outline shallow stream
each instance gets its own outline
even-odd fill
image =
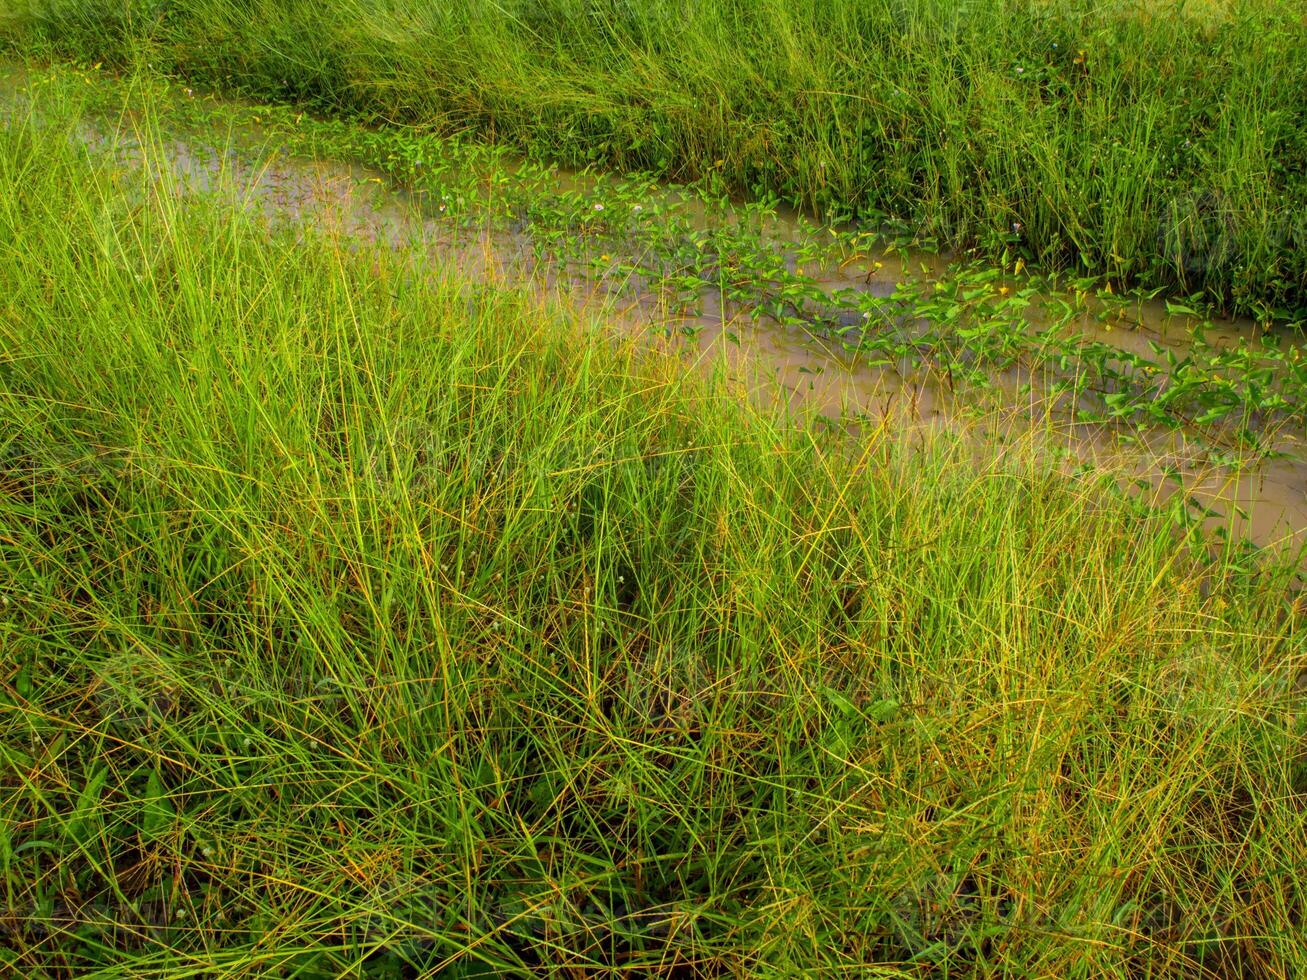
[[[1032,439],[1070,469],[1110,469],[1157,502],[1188,499],[1188,513],[1210,508],[1204,521],[1261,545],[1295,547],[1307,541],[1307,459],[1296,424],[1267,423],[1255,460],[1183,425],[1144,427],[1083,420],[1082,400],[1104,394],[1070,390],[1054,370],[1017,360],[988,367],[986,385],[956,385],[950,373],[905,357],[860,350],[859,334],[887,326],[905,336],[904,351],[930,324],[930,316],[904,315],[906,295],[928,312],[931,285],[948,276],[949,262],[936,254],[874,247],[836,261],[825,251],[804,247],[822,232],[803,217],[774,210],[760,215],[699,206],[691,195],[674,189],[652,188],[644,204],[627,205],[622,220],[632,224],[631,251],[647,247],[651,239],[643,212],[664,222],[661,240],[696,248],[725,225],[748,223],[789,272],[797,270],[821,292],[805,300],[808,313],[774,295],[752,304],[738,284],[715,289],[691,279],[690,295],[669,295],[665,278],[655,284],[642,264],[623,260],[611,231],[587,240],[586,224],[558,233],[518,204],[507,220],[471,220],[452,217],[439,195],[398,188],[380,172],[359,165],[282,153],[256,125],[211,144],[195,133],[175,133],[160,143],[140,141],[127,122],[115,132],[87,124],[77,136],[91,147],[110,149],[126,168],[145,164],[196,192],[219,192],[277,219],[305,222],[347,239],[382,242],[433,263],[451,264],[475,279],[528,285],[543,296],[558,297],[614,329],[678,347],[688,361],[709,370],[722,369],[756,400],[859,426],[885,424],[962,432],[990,453],[1016,440]],[[1050,330],[1070,331],[1111,351],[1156,363],[1160,355],[1185,359],[1198,323],[1157,299],[1119,303],[1107,312],[1100,301],[1082,296],[1075,310],[1058,295],[1022,293],[1020,276],[989,277],[994,296],[1014,294],[1000,309],[1032,338]],[[554,171],[546,196],[602,214],[605,179]],[[1264,343],[1264,331],[1251,321],[1215,321],[1202,326],[1209,348],[1236,350]],[[1068,310],[1052,325],[1048,309]]]

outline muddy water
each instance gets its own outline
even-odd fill
[[[379,174],[357,166],[258,153],[259,133],[244,134],[245,148],[218,150],[191,139],[173,139],[147,153],[122,133],[111,139],[89,129],[80,134],[87,143],[112,146],[127,165],[146,159],[189,189],[225,194],[276,219],[308,222],[348,240],[379,242],[489,281],[525,283],[543,296],[559,297],[614,329],[675,345],[688,362],[707,371],[723,371],[742,393],[762,404],[783,406],[863,426],[882,424],[961,433],[993,450],[1026,439],[1058,455],[1067,468],[1101,468],[1122,473],[1158,503],[1182,493],[1222,515],[1208,520],[1262,545],[1294,548],[1307,542],[1307,456],[1294,433],[1281,433],[1276,447],[1284,456],[1237,470],[1203,462],[1203,455],[1178,432],[1135,434],[1127,441],[1103,425],[1078,423],[1039,396],[1039,379],[1014,369],[1005,372],[992,392],[955,397],[938,381],[902,365],[869,365],[837,339],[783,329],[723,305],[711,291],[703,295],[701,312],[691,317],[673,312],[661,297],[613,280],[603,272],[536,262],[530,237],[520,230],[466,227],[445,219],[431,203],[388,187]],[[1089,312],[1074,326],[1085,335],[1135,353],[1148,355],[1150,340],[1182,352],[1192,325],[1171,316],[1161,302],[1135,304],[1127,320],[1108,327]],[[939,256],[888,254],[863,257],[817,277],[826,290],[854,289],[888,297],[905,278],[940,273],[945,263]],[[1232,345],[1257,332],[1250,322],[1224,322],[1206,331],[1209,340]],[[781,214],[770,220],[769,234],[782,243],[802,237],[802,218]],[[585,180],[563,175],[560,187]]]

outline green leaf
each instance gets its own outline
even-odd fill
[[[858,708],[848,696],[832,688],[826,688],[824,693],[828,703],[844,717],[856,717],[859,713]]]
[[[81,843],[89,839],[97,824],[96,816],[103,796],[103,789],[109,774],[108,766],[101,766],[91,775],[79,796],[69,823],[69,832],[73,839]]]
[[[878,723],[884,723],[894,720],[900,711],[900,705],[898,701],[893,699],[882,699],[869,704],[864,713],[870,719]]]
[[[176,815],[161,778],[157,771],[152,771],[147,782],[146,791],[143,800],[143,830],[148,836],[160,833],[169,827]]]

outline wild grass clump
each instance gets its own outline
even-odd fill
[[[831,218],[898,219],[924,240],[993,256],[1016,250],[1049,269],[1069,268],[1209,299],[1254,316],[1299,315],[1307,308],[1307,99],[1307,9],[1302,0],[1246,0],[1240,3],[1102,3],[1089,0],[932,0],[712,2],[673,0],[510,0],[503,2],[288,3],[283,0],[201,0],[184,4],[134,0],[65,4],[27,0],[0,30],[24,50],[56,49],[90,59],[140,60],[205,84],[381,121],[480,135],[568,164],[648,171],[680,181],[707,180],[737,193],[778,197]]]
[[[703,975],[857,973],[876,963],[889,975],[1284,977],[1302,972],[1307,783],[1300,618],[1285,602],[1289,569],[1247,570],[1177,546],[1170,528],[1087,481],[1070,482],[1021,452],[977,468],[965,445],[910,450],[888,434],[820,437],[681,377],[677,362],[616,345],[504,288],[471,285],[383,251],[265,222],[73,148],[71,111],[49,106],[0,130],[0,720],[0,877],[4,965],[22,975],[470,976],[478,971]]]

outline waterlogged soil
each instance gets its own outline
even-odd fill
[[[1253,463],[1214,462],[1210,438],[1200,443],[1182,428],[1147,430],[1076,421],[1075,405],[1048,393],[1053,380],[1044,371],[1012,366],[992,373],[988,387],[961,386],[909,362],[867,358],[854,350],[865,313],[835,305],[823,322],[840,330],[795,328],[711,289],[700,289],[692,313],[608,255],[571,252],[562,262],[545,259],[528,221],[505,224],[452,221],[440,199],[399,189],[378,172],[353,164],[271,152],[257,126],[213,144],[190,132],[144,146],[127,127],[114,132],[87,123],[76,136],[89,147],[114,152],[125,169],[141,166],[195,193],[216,193],[278,221],[298,222],[349,241],[383,243],[434,269],[455,267],[463,277],[530,288],[544,299],[560,300],[607,329],[678,350],[688,364],[708,372],[724,372],[730,384],[760,404],[793,410],[796,418],[817,415],[854,430],[886,425],[927,436],[936,430],[962,434],[981,453],[993,455],[1021,441],[1057,457],[1066,470],[1116,472],[1126,488],[1153,501],[1208,515],[1202,520],[1262,546],[1293,549],[1307,542],[1307,460],[1300,434],[1285,428],[1270,435],[1272,454]],[[1163,302],[1141,301],[1104,323],[1091,305],[1073,324],[1084,336],[1139,357],[1156,357],[1158,348],[1184,357],[1196,323],[1170,314]],[[944,272],[946,258],[899,249],[864,255],[838,265],[804,270],[831,297],[851,291],[891,299],[906,281],[928,281]],[[797,214],[769,214],[764,231],[782,250],[811,236],[811,227]],[[1208,343],[1234,348],[1259,333],[1256,323],[1209,320],[1203,329]],[[595,178],[559,173],[557,193],[594,193]],[[715,217],[682,198],[675,203],[694,225],[708,225]],[[1032,336],[1046,326],[1035,303],[1028,315]]]

